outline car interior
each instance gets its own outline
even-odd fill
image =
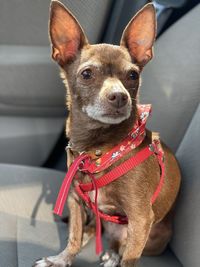
[[[19,0],[0,0],[0,156],[0,267],[25,267],[32,266],[35,260],[44,256],[55,255],[66,247],[67,239],[67,231],[68,225],[63,219],[56,216],[52,212],[60,186],[67,170],[65,148],[68,142],[65,133],[65,123],[68,113],[65,103],[66,90],[59,74],[59,69],[51,58],[51,50],[48,37],[48,21],[50,0],[41,1]],[[153,111],[147,127],[160,133],[161,138],[174,152],[179,162],[182,175],[182,184],[175,211],[174,230],[173,237],[167,249],[162,255],[154,257],[142,257],[137,266],[144,267],[200,267],[200,261],[200,213],[199,209],[200,201],[200,164],[199,160],[200,142],[200,30],[200,4],[198,0],[153,0],[157,12],[158,32],[154,48],[154,58],[144,69],[140,91],[140,103],[152,103]],[[145,0],[100,0],[61,0],[78,18],[91,43],[107,43],[118,44],[124,27],[136,12],[149,1]],[[99,265],[99,260],[95,253],[95,240],[92,240],[81,252],[77,257],[73,266],[83,266],[94,267]],[[68,217],[66,208],[63,218]]]

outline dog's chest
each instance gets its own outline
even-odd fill
[[[99,189],[101,190],[98,190],[97,197],[98,208],[102,211],[106,213],[111,213],[116,212],[117,208],[116,207],[110,200],[103,190]],[[89,194],[90,198],[93,203],[95,202],[95,191],[93,191],[89,192]]]

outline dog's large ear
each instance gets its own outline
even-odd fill
[[[153,57],[153,44],[155,39],[156,33],[156,15],[154,6],[151,3],[144,6],[132,19],[126,27],[122,35],[121,42],[120,40],[120,45],[126,47],[128,50],[133,60],[137,63],[142,67]]]
[[[56,61],[62,66],[69,62],[71,62],[75,57],[78,51],[82,49],[88,42],[86,37],[81,27],[78,22],[72,14],[67,10],[63,4],[58,1],[51,1],[49,28],[50,38],[52,45],[52,58]]]

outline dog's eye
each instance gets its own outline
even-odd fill
[[[85,69],[81,74],[84,80],[85,78],[87,80],[92,78],[92,73],[91,69]]]
[[[133,80],[137,80],[139,76],[139,74],[135,71],[131,70],[133,71],[130,71],[128,76],[129,78],[129,79]]]

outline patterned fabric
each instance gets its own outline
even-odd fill
[[[126,138],[120,144],[116,146],[100,158],[89,165],[88,171],[91,173],[98,173],[106,169],[110,166],[115,162],[140,145],[143,141],[146,135],[146,131],[145,129],[147,120],[151,112],[151,107],[150,103],[145,105],[137,105],[138,115],[138,119],[135,123],[132,130],[131,131]]]

